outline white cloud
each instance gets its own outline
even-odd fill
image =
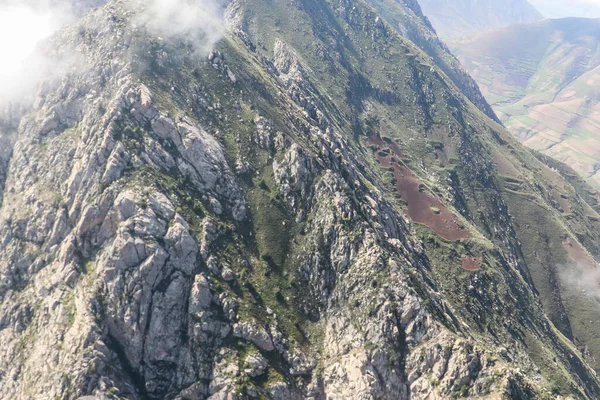
[[[57,60],[52,60],[44,54],[42,43],[60,28],[73,21],[87,9],[103,3],[107,0],[0,0],[0,105],[19,100],[32,93],[40,80],[48,74],[64,69],[64,60],[57,65]],[[125,2],[136,15],[130,23],[137,25],[144,25],[154,34],[166,38],[178,36],[186,39],[199,52],[207,53],[222,36],[223,0],[132,0]]]
[[[223,4],[218,0],[150,0],[134,20],[135,23],[146,25],[150,29],[156,34],[167,37],[184,36],[195,45],[196,50],[206,52],[222,37]]]
[[[0,76],[5,77],[11,77],[21,69],[26,58],[30,56],[39,42],[50,35],[54,30],[55,21],[52,14],[40,13],[27,6],[10,6],[0,11],[0,51],[4,56],[0,65]]]
[[[560,275],[562,279],[562,283],[567,285],[576,290],[581,291],[596,298],[600,299],[600,270],[597,266],[586,263],[576,263],[575,266],[571,266],[564,268]]]
[[[0,1],[0,104],[17,99],[34,87],[38,77],[48,64],[39,51],[40,43],[51,35],[72,19],[71,4],[62,1],[50,3],[50,0],[33,2],[22,0]]]

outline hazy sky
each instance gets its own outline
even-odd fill
[[[38,42],[52,33],[55,29],[54,18],[50,13],[41,12],[37,12],[33,8],[25,6],[9,6],[4,8],[0,8],[0,37],[5,39],[0,40],[0,54],[4,55],[0,67],[0,76],[13,75],[21,66],[21,62],[31,53]]]
[[[528,0],[535,7],[544,15],[548,17],[555,18],[568,17],[570,16],[579,17],[600,18],[600,0]]]

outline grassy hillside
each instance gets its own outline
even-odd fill
[[[453,51],[478,83],[483,93],[506,126],[527,146],[551,156],[571,166],[596,188],[600,187],[600,134],[600,108],[599,104],[600,88],[600,20],[570,18],[558,20],[546,20],[532,24],[517,25],[464,38],[451,43]]]

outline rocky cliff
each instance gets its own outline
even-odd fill
[[[472,397],[526,399],[600,397],[600,384],[595,374],[598,335],[584,325],[600,312],[592,291],[574,301],[561,274],[577,269],[584,257],[590,270],[596,268],[593,252],[600,240],[597,196],[554,164],[527,151],[485,113],[458,88],[474,85],[465,74],[451,78],[389,18],[396,10],[376,10],[360,0],[234,1],[226,5],[223,38],[198,45],[199,37],[182,30],[159,35],[124,1],[113,0],[57,34],[47,45],[51,54],[73,59],[67,71],[41,83],[34,102],[2,113],[0,165],[3,201],[0,210],[0,397],[30,399],[388,399]],[[576,307],[585,307],[587,318],[579,319]]]

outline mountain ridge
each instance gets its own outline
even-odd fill
[[[60,52],[77,48],[86,61],[42,85],[34,104],[20,114],[16,141],[8,165],[0,217],[0,383],[0,396],[29,398],[236,399],[412,398],[477,396],[491,398],[550,399],[560,395],[591,399],[600,395],[600,384],[591,367],[599,350],[594,331],[581,324],[599,311],[588,296],[560,285],[558,273],[574,269],[567,257],[586,257],[598,239],[597,203],[584,182],[567,182],[555,166],[528,151],[468,98],[461,88],[475,86],[465,73],[451,77],[396,24],[397,9],[383,7],[380,14],[364,1],[235,1],[227,6],[227,30],[208,54],[195,51],[189,35],[163,37],[130,22],[134,15],[123,1],[113,1],[62,31],[51,42]],[[420,22],[414,29],[426,29],[415,37],[436,37]],[[572,309],[583,306],[592,314],[581,315]],[[8,124],[0,124],[0,137],[6,137]]]

